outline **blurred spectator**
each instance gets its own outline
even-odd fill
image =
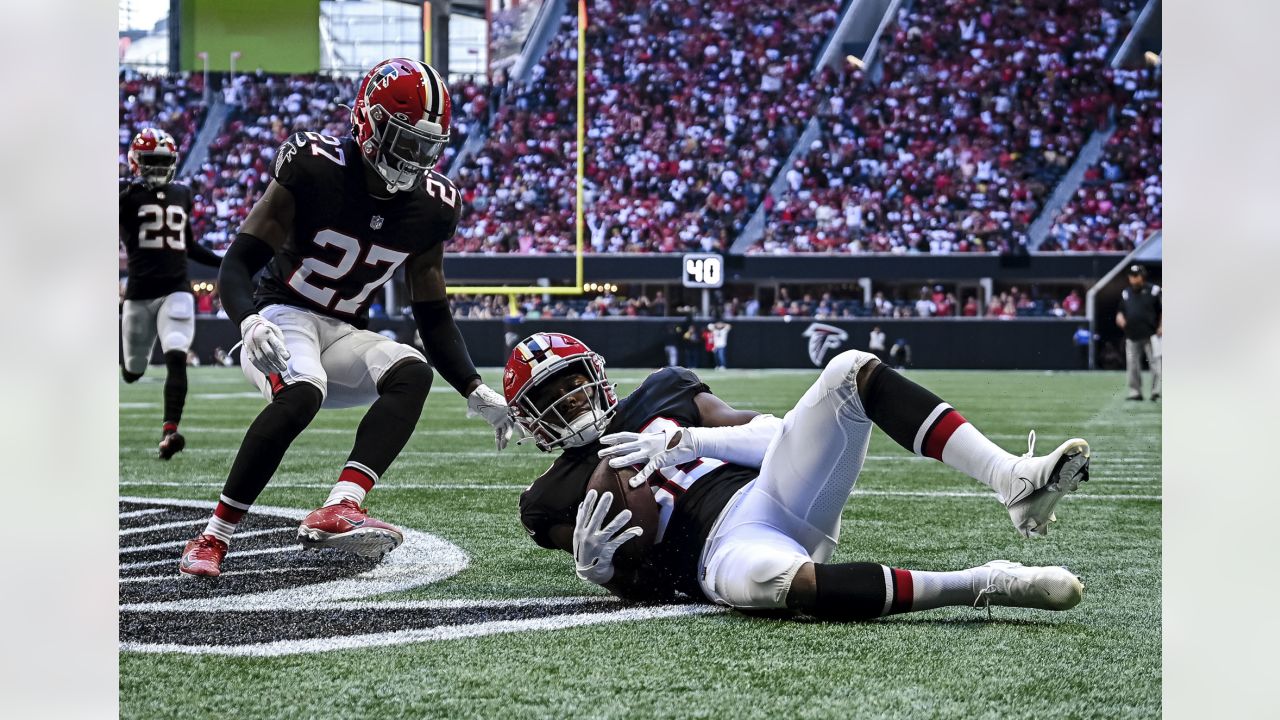
[[[874,326],[870,332],[867,347],[868,351],[875,355],[883,361],[886,357],[886,336],[879,326]]]
[[[1068,316],[1076,317],[1082,315],[1084,304],[1078,290],[1072,289],[1068,295],[1062,302],[1062,308]]]
[[[721,320],[718,320],[709,327],[712,338],[712,349],[715,361],[715,368],[722,370],[727,367],[726,361],[727,347],[729,335],[732,325]]]

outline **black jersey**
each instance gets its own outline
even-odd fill
[[[192,192],[187,186],[173,182],[157,188],[149,188],[139,180],[121,180],[120,185],[119,223],[122,241],[126,249],[128,278],[125,298],[132,300],[154,299],[179,291],[191,291],[187,273],[187,245],[194,240],[189,237],[189,219],[192,207]]]
[[[714,523],[735,493],[758,475],[758,469],[729,464],[712,458],[702,458],[655,474],[650,479],[650,486],[661,509],[656,542],[645,561],[645,577],[659,584],[658,595],[678,591],[695,598],[704,598],[696,578],[700,553]],[[566,450],[520,497],[521,520],[533,540],[543,547],[555,548],[549,530],[556,525],[573,525],[588,482],[600,460],[597,455],[602,446],[598,441],[588,445]],[[653,372],[635,391],[621,400],[606,433],[655,431],[670,426],[694,427],[702,424],[694,397],[711,389],[688,369],[671,367]]]
[[[364,161],[353,138],[342,140],[312,132],[298,133],[282,145],[273,164],[273,178],[292,193],[295,204],[294,224],[285,245],[271,260],[254,296],[258,308],[277,303],[301,307],[364,327],[374,291],[386,283],[407,258],[428,251],[452,237],[461,211],[460,193],[447,177],[431,171],[415,190],[396,193],[386,200],[373,197],[368,191]]]

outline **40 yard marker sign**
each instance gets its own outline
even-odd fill
[[[557,629],[602,623],[713,613],[721,610],[707,605],[624,606],[612,599],[598,597],[485,600],[370,601],[365,598],[411,589],[452,577],[466,568],[470,560],[459,547],[430,533],[404,529],[405,543],[379,563],[332,551],[302,551],[295,539],[296,527],[307,511],[287,508],[255,506],[234,537],[227,573],[211,581],[179,577],[176,566],[183,544],[204,526],[213,502],[124,497],[120,501],[120,646],[123,651],[256,656],[274,656],[466,638],[500,633]]]

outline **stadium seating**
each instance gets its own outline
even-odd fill
[[[887,29],[883,44],[883,77],[872,83],[856,70],[845,75],[820,113],[821,135],[795,167],[787,169],[788,190],[776,205],[767,204],[767,233],[754,252],[942,252],[1006,251],[1024,241],[1027,228],[1047,196],[1093,130],[1104,127],[1113,99],[1104,58],[1123,27],[1117,16],[1131,13],[1132,2],[1106,8],[1096,0],[1031,0],[1015,5],[985,6],[969,0],[918,0]]]
[[[586,169],[592,252],[663,252],[725,249],[743,226],[818,102],[818,89],[807,80],[818,51],[835,26],[837,3],[804,3],[797,1],[719,0],[711,4],[689,5],[661,2],[632,9],[613,2],[593,3],[588,42],[588,143],[592,150]],[[572,250],[577,18],[564,15],[558,33],[529,82],[514,88],[483,150],[460,170],[460,181],[472,213],[453,250],[471,252],[566,252]]]
[[[186,154],[208,112],[202,98],[204,88],[202,75],[181,75],[143,76],[131,70],[121,70],[119,82],[119,173],[121,178],[129,176],[127,153],[134,136],[145,127],[159,127],[173,136],[181,154]]]
[[[1128,251],[1149,234],[1162,227],[1162,153],[1161,149],[1162,109],[1160,74],[1158,68],[1142,70],[1115,71],[1115,91],[1125,99],[1117,115],[1117,130],[1109,140],[1102,161],[1088,170],[1083,183],[1072,200],[1056,217],[1048,238],[1040,250]]]

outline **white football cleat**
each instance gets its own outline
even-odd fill
[[[1088,442],[1079,438],[1067,440],[1051,453],[1042,457],[1034,457],[1035,432],[1031,431],[1028,438],[1028,452],[1013,466],[1006,489],[997,488],[997,494],[1008,509],[1014,526],[1023,537],[1046,536],[1049,523],[1057,520],[1054,512],[1057,502],[1067,494],[1078,489],[1080,483],[1089,480],[1090,449]]]
[[[1006,606],[1060,611],[1075,607],[1082,599],[1084,588],[1081,579],[1065,568],[1056,566],[1028,567],[1019,563],[1002,560],[994,560],[974,569],[973,590],[976,596],[974,607]]]

